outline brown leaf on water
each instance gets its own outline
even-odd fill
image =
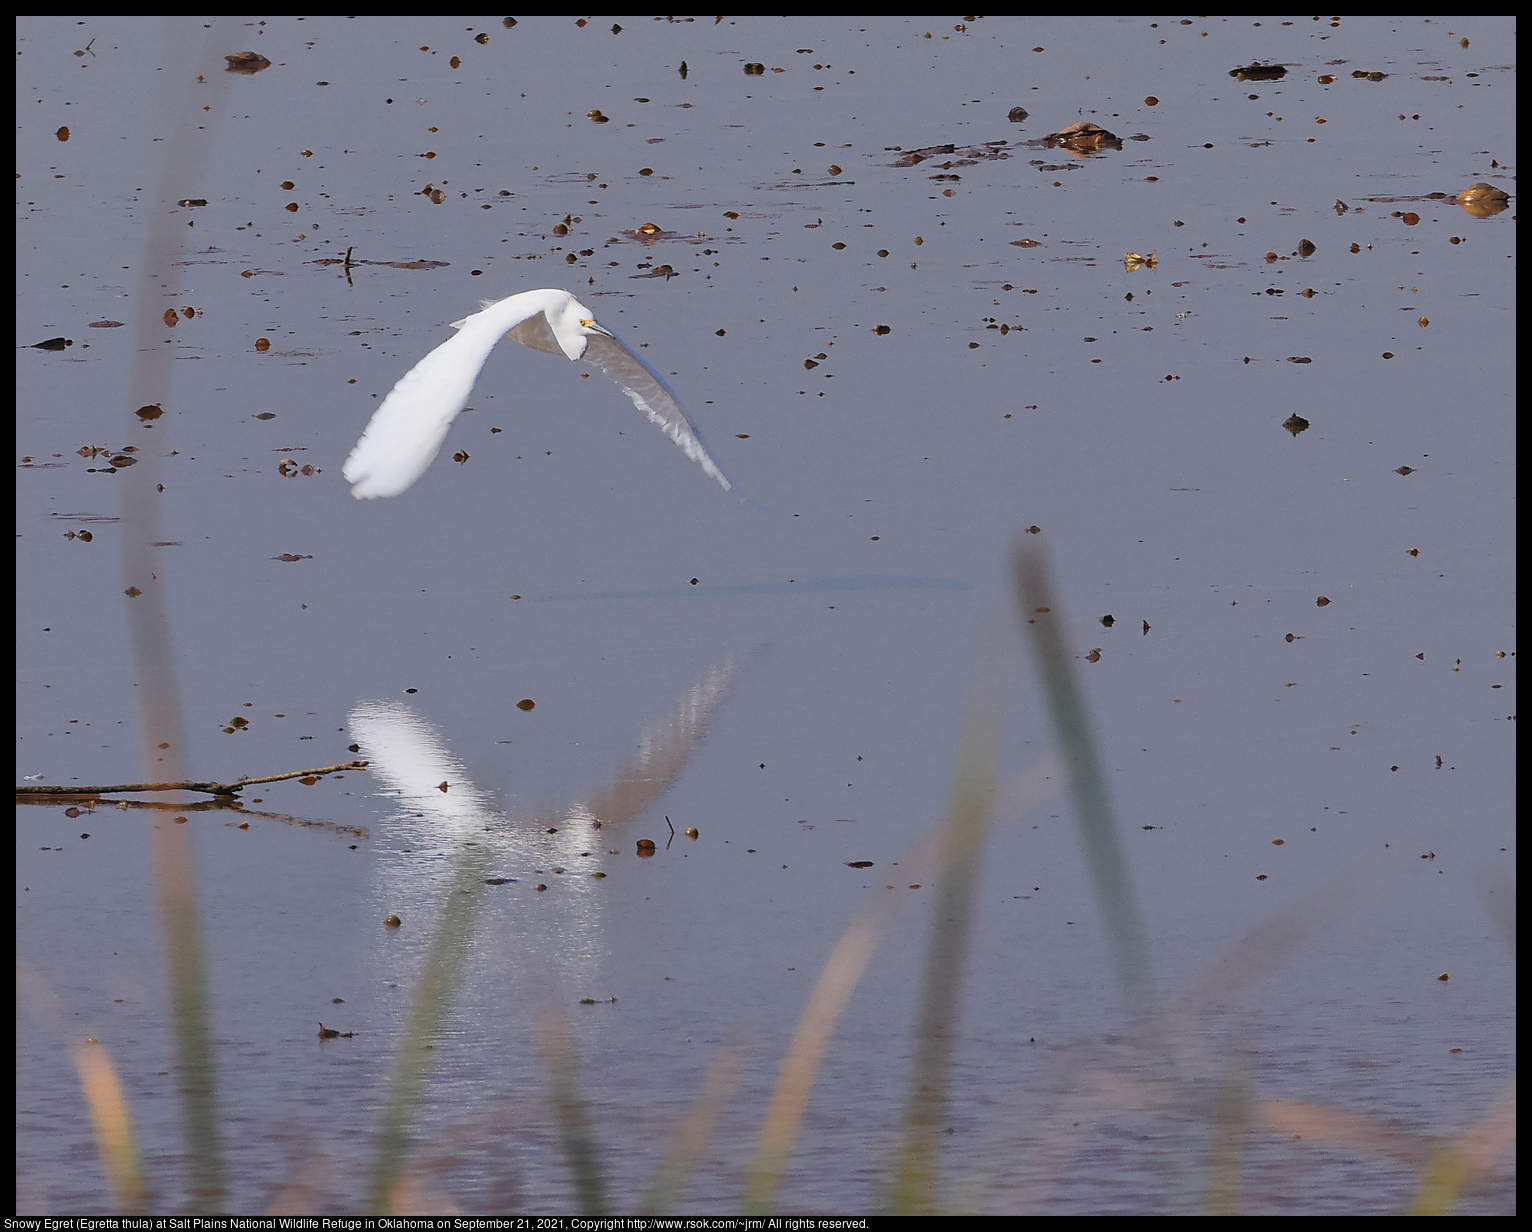
[[[270,67],[271,62],[263,56],[252,51],[248,51],[225,56],[227,64],[226,72],[242,75],[252,75]]]
[[[1101,126],[1089,121],[1080,121],[1068,126],[1056,133],[1050,134],[1044,139],[1047,143],[1059,145],[1085,153],[1094,152],[1105,148],[1122,149],[1122,139]]]
[[[1284,77],[1287,71],[1286,67],[1280,64],[1264,65],[1254,63],[1247,66],[1241,66],[1229,71],[1230,76],[1242,81],[1279,80]]]

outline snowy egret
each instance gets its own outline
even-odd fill
[[[639,409],[727,491],[733,486],[710,455],[696,427],[660,375],[595,319],[592,312],[563,289],[540,289],[520,293],[498,301],[484,301],[481,311],[451,324],[459,332],[432,351],[398,382],[371,419],[344,465],[343,473],[357,499],[393,496],[404,492],[421,476],[437,454],[452,421],[462,409],[491,350],[503,335],[531,348],[585,362],[608,375]]]

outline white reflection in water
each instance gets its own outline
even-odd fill
[[[611,827],[634,819],[663,795],[684,769],[736,672],[732,655],[681,694],[672,710],[640,731],[636,753],[619,763],[605,780],[565,806],[541,814],[507,815],[488,792],[476,787],[438,729],[402,701],[367,701],[356,704],[349,719],[352,736],[384,792],[397,800],[397,811],[379,825],[374,880],[374,909],[379,917],[396,914],[404,923],[384,947],[384,980],[404,984],[413,974],[400,967],[421,957],[446,907],[487,912],[472,953],[476,964],[488,963],[503,974],[531,979],[549,992],[597,995],[593,982],[609,949],[602,927],[606,882],[591,876],[610,860],[609,849],[632,841]],[[499,886],[486,885],[490,878],[515,879]],[[475,895],[473,906],[455,899]],[[634,860],[630,846],[619,858]]]

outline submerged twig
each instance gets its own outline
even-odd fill
[[[310,776],[319,776],[339,771],[365,768],[369,763],[365,761],[353,761],[326,767],[301,770],[254,778],[244,776],[230,783],[180,781],[174,782],[101,786],[23,785],[16,787],[17,795],[90,796],[128,792],[150,792],[180,790],[200,792],[217,796],[231,796],[248,786]]]

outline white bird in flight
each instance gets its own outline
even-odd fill
[[[587,363],[608,375],[639,409],[727,491],[733,486],[711,457],[698,430],[660,375],[594,318],[594,314],[564,289],[539,289],[484,303],[481,311],[453,324],[458,332],[427,355],[398,382],[375,413],[343,466],[343,473],[357,499],[394,496],[404,492],[424,473],[439,451],[451,423],[464,406],[489,354],[503,335],[526,346]]]

